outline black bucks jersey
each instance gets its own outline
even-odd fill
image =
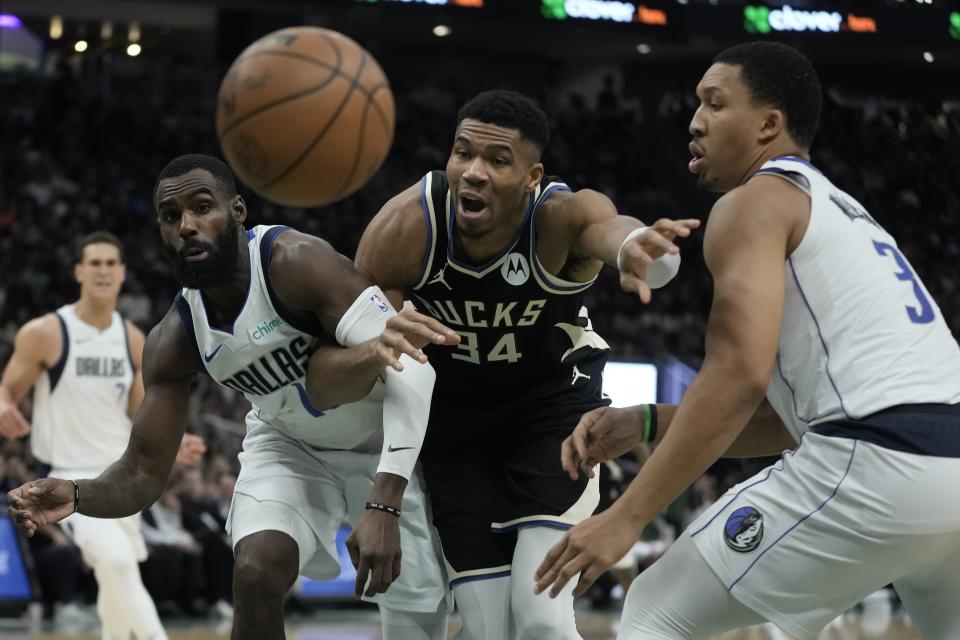
[[[582,297],[593,282],[567,282],[548,273],[537,259],[535,226],[538,209],[555,191],[570,189],[557,179],[547,178],[530,197],[522,225],[509,245],[483,265],[470,265],[455,257],[452,240],[456,232],[455,207],[445,172],[433,171],[421,179],[421,201],[428,231],[428,242],[417,283],[407,291],[407,297],[422,311],[432,315],[461,335],[458,347],[426,346],[426,352],[437,373],[427,443],[433,446],[445,440],[455,441],[472,432],[531,425],[551,428],[572,426],[585,411],[608,404],[601,393],[602,372],[610,347],[592,328]]]

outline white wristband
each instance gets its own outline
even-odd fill
[[[649,228],[645,226],[640,226],[629,233],[624,239],[618,251],[617,260],[617,264],[618,270],[622,268],[622,258],[624,249],[628,242],[645,232]]]
[[[647,266],[645,280],[652,289],[657,289],[665,285],[673,279],[679,271],[681,260],[680,255],[666,253]],[[627,234],[618,251],[617,262],[618,269],[622,269],[622,257],[624,249],[628,242],[646,232],[650,227],[641,226]]]

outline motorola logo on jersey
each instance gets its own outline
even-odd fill
[[[76,360],[76,375],[80,377],[122,377],[126,375],[126,359],[122,358],[78,357]]]
[[[528,263],[526,258],[523,254],[514,252],[509,254],[506,258],[501,268],[501,273],[507,283],[516,286],[522,285],[529,279],[530,271]]]
[[[729,516],[724,526],[724,538],[727,546],[737,552],[746,553],[755,550],[763,539],[763,515],[756,509],[747,505],[736,510]]]
[[[304,336],[297,336],[288,345],[276,348],[252,363],[244,367],[227,378],[219,380],[221,384],[246,394],[257,395],[268,395],[302,379],[306,370],[306,362],[309,356],[309,346]]]

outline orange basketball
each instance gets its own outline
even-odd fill
[[[394,99],[386,77],[376,60],[353,40],[335,31],[306,26],[281,29],[254,42],[235,60],[222,81],[217,98],[216,129],[224,157],[241,181],[253,190],[271,201],[292,206],[320,206],[351,195],[367,182],[383,163],[392,142],[395,114]]]

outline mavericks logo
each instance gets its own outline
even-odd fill
[[[506,282],[512,285],[517,286],[524,284],[528,280],[530,273],[529,266],[526,257],[520,253],[515,252],[509,254],[506,258],[501,268],[501,273]]]
[[[763,516],[757,509],[747,506],[735,510],[730,516],[724,526],[724,538],[727,545],[735,551],[745,553],[755,550],[759,545],[763,536]]]

